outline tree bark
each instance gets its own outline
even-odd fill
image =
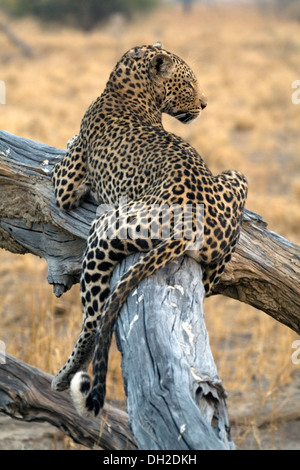
[[[130,428],[137,441],[139,449],[158,450],[229,450],[235,447],[231,440],[225,390],[223,389],[211,351],[204,319],[203,305],[204,289],[201,282],[202,274],[200,265],[195,261],[187,257],[180,257],[140,283],[137,289],[130,295],[122,309],[115,331],[118,346],[122,354],[122,370],[127,401]],[[112,287],[140,255],[137,254],[126,259],[115,269],[112,280]]]
[[[242,231],[232,261],[228,264],[220,282],[215,289],[215,294],[222,294],[246,303],[266,313],[278,321],[300,334],[300,247],[281,236],[267,229],[267,224],[261,216],[246,209],[244,214]]]
[[[45,258],[48,263],[48,282],[53,285],[55,295],[59,296],[79,280],[81,258],[91,222],[95,216],[97,207],[91,200],[86,201],[78,208],[67,213],[60,212],[56,205],[50,179],[50,174],[53,164],[66,152],[62,150],[15,136],[0,130],[0,246],[16,253],[30,252]],[[261,310],[300,334],[300,247],[267,229],[267,223],[257,214],[245,209],[242,231],[233,259],[228,265],[214,293],[225,295],[247,303]]]

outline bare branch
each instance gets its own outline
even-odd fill
[[[97,446],[107,450],[121,450],[136,449],[136,445],[127,425],[127,413],[106,404],[99,420],[94,421],[83,418],[78,415],[67,392],[55,392],[51,390],[51,381],[53,377],[36,368],[17,360],[11,356],[7,355],[5,364],[0,363],[0,411],[5,413],[14,418],[26,421],[45,421],[55,426],[71,437],[74,441],[90,448]]]

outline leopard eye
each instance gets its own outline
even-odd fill
[[[188,82],[190,81],[186,82],[188,87],[192,89],[193,90],[194,90],[194,86],[193,82]]]

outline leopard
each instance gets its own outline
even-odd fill
[[[214,176],[196,149],[180,137],[165,129],[162,118],[166,114],[185,124],[192,122],[201,115],[208,102],[195,74],[187,63],[177,55],[164,49],[160,43],[132,47],[121,57],[109,77],[104,91],[88,108],[82,120],[79,131],[64,155],[53,168],[52,179],[57,205],[63,211],[70,211],[77,207],[89,193],[102,208],[92,222],[83,257],[80,281],[80,294],[83,311],[82,328],[70,357],[52,381],[52,389],[59,391],[69,389],[75,406],[80,414],[87,417],[96,417],[104,407],[109,350],[115,323],[125,301],[141,281],[182,255],[190,256],[202,265],[204,290],[206,298],[212,294],[235,250],[240,234],[248,187],[246,177],[237,170],[228,170]],[[136,253],[141,255],[121,277],[113,289],[110,286],[113,269],[126,257]],[[186,230],[182,228],[182,219],[176,215],[188,207]],[[92,377],[87,371],[92,361]],[[170,213],[161,209],[171,207]]]

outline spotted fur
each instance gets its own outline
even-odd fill
[[[124,302],[132,289],[143,279],[185,252],[203,265],[204,271],[203,281],[206,295],[210,295],[230,259],[239,236],[243,210],[247,194],[247,182],[241,173],[229,170],[214,177],[197,151],[179,137],[165,130],[162,124],[162,113],[166,113],[187,124],[198,116],[208,103],[191,69],[183,60],[157,45],[136,47],[123,55],[111,74],[103,93],[88,109],[82,121],[79,135],[72,142],[64,158],[55,165],[52,177],[58,206],[65,211],[77,206],[89,190],[97,201],[111,204],[111,209],[96,219],[92,225],[83,260],[81,279],[81,299],[83,307],[83,327],[71,356],[53,380],[52,387],[57,390],[68,388],[73,377],[71,389],[77,409],[83,414],[98,413],[104,402],[108,354],[114,323]],[[153,212],[151,222],[148,217],[154,205],[160,208],[165,204],[182,208],[191,207],[189,233],[182,233],[174,215],[170,218],[170,237],[150,237],[149,223],[162,233],[164,218],[159,210]],[[136,252],[144,252],[143,256],[123,276],[111,293],[110,280],[114,268],[125,256]],[[85,371],[93,356],[93,383],[91,389],[89,378]],[[113,238],[107,237],[107,230],[114,225],[116,230]],[[204,204],[204,215],[196,217],[197,207]],[[122,233],[147,234],[142,236],[123,238]],[[122,216],[124,209],[129,216],[124,222]],[[119,203],[121,196],[126,201],[123,208]],[[197,238],[198,248],[190,246]]]

